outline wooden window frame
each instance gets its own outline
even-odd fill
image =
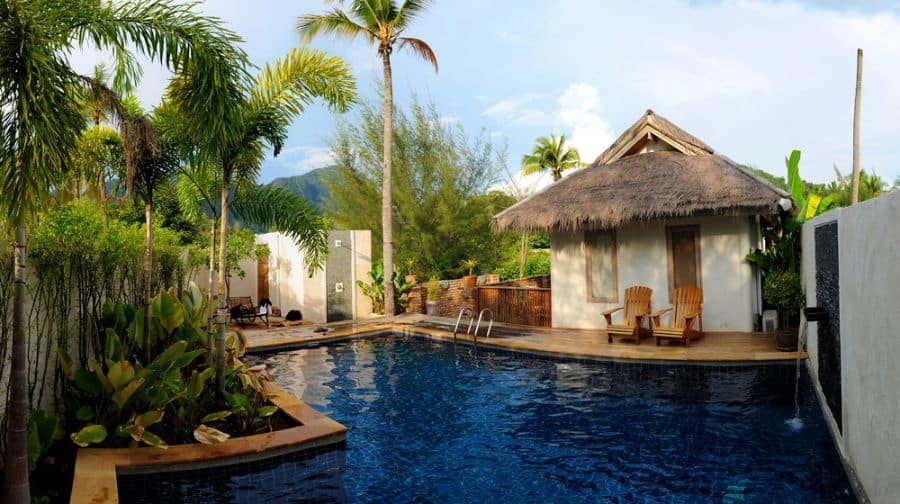
[[[617,238],[615,230],[609,230],[605,231],[584,231],[583,246],[585,258],[586,272],[587,302],[592,303],[615,303],[619,302],[618,289],[617,250]],[[611,271],[612,277],[612,285],[613,295],[606,297],[597,297],[593,296],[592,259],[592,246],[589,237],[598,234],[609,234],[612,247],[611,257],[612,263]]]
[[[701,231],[699,225],[677,225],[675,226],[666,226],[665,229],[666,236],[668,289],[668,296],[670,304],[674,302],[674,262],[672,236],[672,232],[687,231],[694,231],[694,244],[696,252],[695,257],[695,267],[697,283],[697,287],[702,288],[702,271],[701,267],[702,263],[701,256]]]

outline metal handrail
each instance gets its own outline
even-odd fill
[[[475,333],[473,334],[473,338],[476,338],[480,324],[486,311],[490,314],[489,325],[486,333],[484,338],[489,338],[490,334],[494,320],[494,314],[490,308],[485,308],[480,311],[479,315],[478,320],[475,327]]]
[[[469,334],[472,328],[472,324],[474,321],[474,314],[471,309],[467,307],[463,307],[460,311],[453,331],[453,340],[456,341],[457,337],[458,329],[462,318],[464,314],[468,313],[469,319],[469,324],[467,328],[467,335]],[[477,326],[476,328],[476,334],[477,332]]]

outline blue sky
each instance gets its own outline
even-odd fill
[[[892,182],[900,173],[900,122],[894,117],[900,106],[900,4],[888,1],[850,2],[827,0],[812,2],[765,1],[655,0],[621,2],[585,0],[531,1],[437,0],[407,33],[430,42],[440,61],[440,73],[403,51],[394,56],[395,97],[402,106],[413,93],[432,101],[447,122],[459,122],[471,135],[483,130],[499,145],[506,143],[513,166],[538,135],[567,133],[586,159],[592,159],[649,107],[673,121],[731,158],[782,175],[785,155],[795,148],[803,150],[802,176],[818,182],[833,178],[833,164],[850,171],[852,118],[856,47],[865,49],[862,122],[862,166]],[[219,17],[246,40],[245,49],[259,66],[299,44],[294,28],[298,15],[331,9],[337,2],[272,0],[208,0],[200,9]],[[328,140],[334,132],[335,117],[317,105],[294,123],[283,155],[266,161],[261,180],[299,174],[329,163]],[[320,39],[312,44],[346,59],[358,77],[362,98],[375,99],[381,67],[373,49],[359,41]],[[138,93],[145,104],[157,103],[167,80],[166,71],[148,64]],[[103,56],[89,52],[72,56],[76,67],[87,69]]]

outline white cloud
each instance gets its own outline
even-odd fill
[[[543,94],[530,93],[505,98],[487,107],[482,113],[483,116],[492,118],[502,123],[524,126],[545,126],[553,119],[545,112],[535,104],[548,96]]]
[[[614,140],[615,136],[608,123],[602,115],[603,110],[598,88],[586,83],[576,82],[571,84],[553,100],[548,100],[552,95],[532,93],[508,97],[491,105],[482,112],[483,116],[491,117],[504,124],[542,128],[545,132],[565,133],[585,160],[591,160],[601,152]]]
[[[328,148],[317,146],[293,146],[282,150],[278,157],[274,158],[274,162],[279,166],[295,172],[303,172],[330,165],[334,162],[333,152]],[[296,173],[287,173],[290,175]]]
[[[601,116],[602,108],[599,91],[595,87],[585,83],[573,83],[558,97],[556,114],[563,127],[570,132],[572,145],[578,149],[583,160],[587,162],[591,161],[611,144],[615,136],[607,121]]]

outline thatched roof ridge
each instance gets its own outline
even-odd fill
[[[679,127],[667,119],[657,114],[651,109],[647,109],[645,113],[633,124],[622,133],[606,150],[598,156],[591,166],[606,164],[627,155],[630,149],[640,146],[639,143],[647,140],[649,136],[655,136],[682,153],[692,155],[715,154],[715,150],[704,142]]]
[[[658,151],[626,156],[607,164],[595,164],[577,171],[495,216],[493,222],[495,229],[544,230],[609,229],[636,222],[704,215],[777,215],[780,201],[790,197],[786,192],[761,179],[722,155],[712,154],[689,155],[676,151]]]

